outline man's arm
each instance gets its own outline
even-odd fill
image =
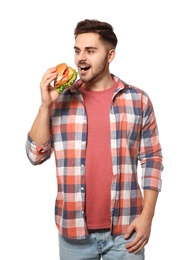
[[[26,150],[26,153],[29,160],[33,165],[37,165],[40,164],[49,158],[50,158],[52,152],[50,136],[50,117],[51,109],[52,105],[59,95],[56,91],[50,84],[56,77],[57,76],[56,69],[57,68],[49,68],[43,76],[40,84],[41,96],[41,105],[39,109],[38,113],[36,117],[28,134],[25,146]]]
[[[34,142],[38,144],[45,144],[50,138],[49,124],[51,107],[54,102],[58,97],[59,95],[56,91],[50,84],[56,77],[57,76],[56,69],[57,68],[49,68],[43,76],[40,85],[41,94],[41,98],[42,102],[37,115],[30,130],[29,135]]]
[[[40,106],[39,111],[34,121],[30,131],[29,134],[29,135],[34,142],[38,144],[43,144],[47,143],[50,138],[49,122],[50,118],[50,109],[41,105],[41,108]]]
[[[142,186],[144,194],[144,198],[143,207],[141,215],[134,219],[130,225],[129,225],[125,234],[125,238],[128,238],[134,230],[136,234],[132,241],[126,245],[129,252],[137,253],[141,249],[147,244],[150,236],[152,220],[154,215],[158,194],[161,189],[162,180],[161,179],[161,173],[163,169],[162,160],[161,146],[159,142],[158,134],[158,130],[155,116],[153,108],[151,101],[149,97],[145,99],[144,108],[142,129],[141,134],[139,154],[139,159],[141,164],[142,170]]]
[[[133,231],[137,232],[133,240],[129,243],[128,243],[126,247],[128,251],[136,254],[139,251],[147,244],[150,236],[152,222],[155,210],[157,200],[158,196],[158,191],[150,190],[144,190],[144,200],[143,209],[141,215],[138,217],[129,225],[125,234],[125,239],[129,238]]]

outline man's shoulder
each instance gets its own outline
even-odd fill
[[[117,76],[113,75],[113,77],[116,82],[118,86],[118,88],[120,88],[124,89],[124,92],[127,93],[131,93],[137,95],[135,94],[146,96],[148,96],[148,94],[142,89],[132,84],[130,84],[126,82]]]

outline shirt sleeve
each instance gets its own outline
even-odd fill
[[[159,140],[158,128],[154,111],[153,106],[149,97],[147,96],[145,100],[143,115],[143,118],[141,136],[140,142],[139,159],[141,164],[142,170],[142,175],[141,184],[143,189],[150,189],[158,191],[161,191],[162,186],[161,173],[163,169],[162,158],[162,149]]]
[[[53,151],[53,150],[51,146],[51,139],[46,143],[42,145],[39,145],[34,142],[28,134],[25,146],[26,149],[26,153],[28,158],[31,163],[31,164],[36,165],[42,164],[45,161],[50,158]]]

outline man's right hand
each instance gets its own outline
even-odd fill
[[[42,78],[41,83],[40,81],[40,86],[41,94],[42,104],[41,106],[49,109],[55,101],[58,98],[59,94],[54,88],[51,84],[52,81],[56,79],[57,75],[56,69],[54,66],[53,68],[49,68],[45,73]]]

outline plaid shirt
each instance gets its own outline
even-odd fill
[[[161,149],[158,136],[158,131],[153,107],[149,97],[144,91],[123,82],[116,76],[112,75],[117,84],[117,88],[114,93],[110,110],[111,147],[112,159],[112,168],[113,174],[111,188],[111,203],[110,207],[111,221],[111,228],[112,234],[121,234],[125,232],[127,226],[141,213],[143,205],[143,200],[140,186],[144,189],[148,189],[160,191],[161,187],[162,158]],[[55,157],[57,181],[58,188],[55,209],[55,221],[60,234],[66,237],[77,239],[82,239],[89,235],[86,225],[85,216],[85,199],[86,189],[85,176],[86,154],[87,128],[87,118],[82,96],[79,88],[81,81],[79,80],[67,90],[63,92],[53,106],[50,121],[51,140],[43,145],[37,144],[28,136],[26,144],[26,150],[28,158],[33,165],[38,165],[50,158],[53,152]],[[142,170],[140,185],[138,183],[137,166],[139,159]]]

